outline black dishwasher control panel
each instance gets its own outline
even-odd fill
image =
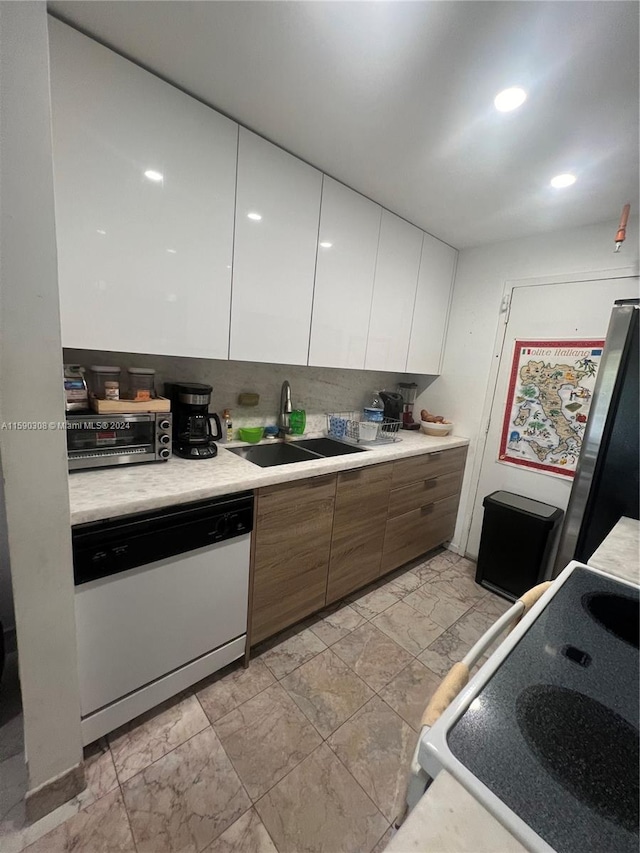
[[[214,544],[250,533],[253,526],[253,493],[242,493],[233,496],[170,507],[163,509],[78,525],[72,528],[74,579],[76,586]],[[179,560],[175,568],[179,572]]]

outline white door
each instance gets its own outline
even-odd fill
[[[573,479],[556,477],[537,471],[497,462],[515,339],[605,339],[614,300],[626,298],[638,298],[638,278],[623,278],[595,281],[562,283],[516,287],[512,291],[510,311],[499,366],[489,425],[475,500],[466,551],[474,557],[478,555],[483,516],[482,498],[497,490],[505,490],[553,505],[566,510]]]
[[[381,217],[381,207],[358,193],[324,175],[309,355],[309,365],[360,369],[364,367]]]
[[[405,372],[408,353],[423,235],[421,230],[388,211],[383,209],[379,244],[365,364],[367,370]]]
[[[65,347],[226,359],[228,347],[238,125],[64,24],[50,18],[51,75],[54,166],[62,340]]]
[[[239,142],[230,351],[230,359],[307,365],[308,357],[322,181],[322,174],[302,161],[241,127]]]
[[[440,373],[443,347],[448,316],[457,255],[457,251],[429,234],[425,233],[423,242],[406,371],[412,373],[436,375]]]

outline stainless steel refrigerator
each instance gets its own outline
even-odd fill
[[[560,539],[553,573],[554,577],[573,559],[586,562],[622,516],[639,519],[639,350],[638,345],[639,299],[616,301],[612,312],[584,438]]]

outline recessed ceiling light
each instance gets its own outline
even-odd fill
[[[262,219],[262,215],[256,212],[251,212],[247,214],[248,218],[255,221],[258,221]]]
[[[319,243],[320,247],[325,248],[331,248],[333,244],[330,242],[325,241]]]
[[[563,173],[552,178],[550,182],[551,186],[555,188],[564,188],[570,186],[575,183],[576,179],[575,175],[568,173]]]
[[[166,251],[169,253],[174,254],[178,253],[177,252],[177,250],[170,248],[169,247]]]
[[[97,229],[97,233],[101,235],[106,235],[106,231],[102,229]]]
[[[519,87],[511,87],[500,92],[494,99],[494,104],[497,110],[503,112],[514,110],[523,104],[527,97],[526,91]]]
[[[144,176],[148,179],[155,182],[161,182],[163,179],[163,174],[155,170],[150,169],[144,172]]]

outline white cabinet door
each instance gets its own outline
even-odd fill
[[[320,172],[242,127],[239,139],[230,359],[307,365],[322,179]]]
[[[345,368],[364,368],[380,226],[381,210],[380,206],[325,175],[323,182],[322,198],[309,357],[309,365]]]
[[[50,28],[56,216],[63,345],[67,347],[227,359],[228,347],[237,135],[237,124],[58,21],[50,20]]]
[[[374,291],[368,337],[365,366],[369,370],[404,372],[406,368],[409,342],[420,259],[423,231],[388,211],[383,210],[376,268]]]
[[[425,232],[424,236],[406,371],[410,373],[439,374],[441,367],[441,360],[457,255],[457,251]]]

